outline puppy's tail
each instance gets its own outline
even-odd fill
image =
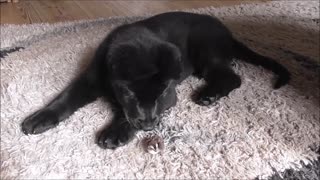
[[[278,77],[276,82],[274,86],[275,90],[281,87],[289,82],[291,76],[289,72],[285,67],[278,63],[274,60],[268,57],[263,56],[255,52],[242,43],[236,40],[234,40],[234,46],[235,52],[234,57],[242,60],[251,64],[259,66],[259,65],[275,73]]]

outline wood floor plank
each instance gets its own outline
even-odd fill
[[[18,24],[26,24],[30,23],[23,13],[19,10],[19,6],[18,4],[8,3],[1,3],[0,6],[0,20],[1,24],[13,24],[11,23]]]
[[[47,1],[52,4],[51,5],[51,6],[57,9],[59,13],[57,15],[61,21],[75,20],[85,19],[87,19],[90,17],[86,15],[86,14],[82,9],[78,7],[74,1],[67,0],[64,0],[60,1]]]
[[[83,0],[81,1],[74,1],[89,17],[90,18],[95,18],[106,17],[113,16],[112,10],[111,7],[106,6],[105,2],[103,1],[95,1]]]
[[[64,1],[61,2],[57,1],[48,1],[44,0],[46,1],[30,1],[35,10],[39,15],[42,22],[48,22],[50,23],[62,21],[75,20],[69,15],[68,17],[68,10],[67,12],[61,4],[62,3],[64,3]],[[59,5],[60,3],[60,7]]]
[[[35,10],[30,1],[24,1],[17,5],[20,5],[21,9],[24,13],[25,14],[27,19],[29,23],[38,23],[42,22],[40,17],[38,13]]]
[[[131,16],[142,15],[148,13],[159,13],[173,10],[177,10],[193,8],[198,8],[210,6],[215,6],[215,7],[257,2],[262,3],[271,0],[120,0],[122,1],[116,0],[20,0],[19,3],[1,3],[1,17],[0,24],[11,23],[15,24],[36,23],[46,22],[51,23],[65,21],[79,20],[86,19],[104,18],[112,16]]]

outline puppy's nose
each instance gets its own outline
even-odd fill
[[[142,130],[147,131],[153,130],[155,126],[155,123],[152,121],[149,121],[145,122],[142,124],[141,125]]]
[[[150,131],[154,129],[154,126],[142,126],[142,130],[146,131]]]
[[[158,121],[158,118],[152,118],[154,119],[147,121],[149,120],[144,121],[140,120],[139,122],[141,129],[145,131],[149,131],[154,129]]]

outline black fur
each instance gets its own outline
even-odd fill
[[[94,58],[87,70],[82,74],[53,100],[46,106],[25,119],[22,125],[22,129],[25,134],[34,134],[41,133],[57,125],[80,107],[93,101],[98,97],[105,96],[111,100],[116,110],[116,115],[111,125],[100,133],[97,139],[100,147],[113,149],[127,143],[133,138],[136,131],[141,130],[152,130],[159,121],[159,115],[169,108],[175,105],[177,100],[175,89],[176,85],[192,74],[205,79],[206,85],[196,97],[195,102],[201,105],[209,105],[241,85],[241,79],[230,67],[231,62],[234,57],[239,58],[256,65],[260,65],[276,73],[279,77],[274,87],[279,88],[290,80],[290,73],[282,66],[271,59],[260,55],[254,52],[241,43],[234,39],[229,30],[218,20],[211,16],[180,12],[173,12],[157,15],[135,23],[123,25],[113,30],[101,44],[97,50]]]

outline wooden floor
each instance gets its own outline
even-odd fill
[[[268,1],[266,0],[212,0],[135,0],[104,0],[106,1],[101,0],[97,1],[93,0],[21,0],[17,3],[1,3],[1,24],[24,24],[48,22],[51,23],[64,21],[68,21],[84,19],[91,19],[103,17],[118,16],[127,16],[140,15],[148,12],[153,13],[158,13],[171,10],[191,8],[197,8],[211,6],[219,7],[220,6],[228,6],[242,3],[263,2]]]

